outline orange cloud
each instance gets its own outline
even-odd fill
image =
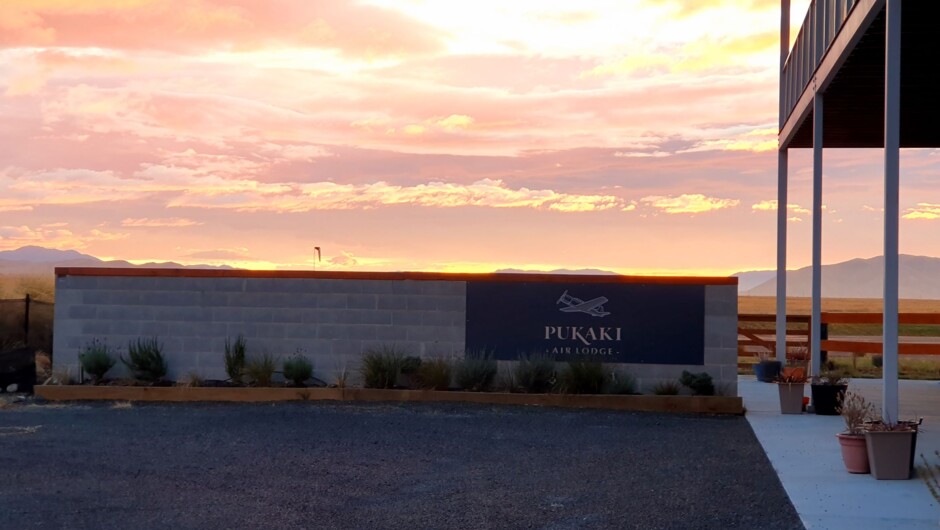
[[[111,232],[95,229],[81,233],[75,233],[69,227],[68,223],[49,223],[36,226],[21,225],[15,226],[0,226],[0,249],[13,249],[26,245],[40,245],[48,248],[63,249],[82,249],[95,242],[125,239],[129,234]]]
[[[121,222],[121,226],[138,228],[142,227],[151,228],[159,227],[178,228],[201,225],[201,223],[189,219],[181,218],[126,218]]]
[[[0,13],[0,45],[10,47],[48,46],[108,48],[122,50],[157,50],[175,52],[196,52],[261,49],[294,46],[334,50],[346,56],[369,58],[421,54],[441,49],[443,36],[441,32],[392,10],[341,0],[259,2],[216,0],[138,0],[110,1],[98,0],[78,2],[42,0],[5,0]]]

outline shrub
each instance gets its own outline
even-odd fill
[[[379,348],[367,350],[362,359],[361,374],[363,378],[363,383],[366,388],[378,388],[387,389],[394,388],[404,360],[404,354],[392,346],[383,346]]]
[[[135,342],[129,342],[128,349],[128,359],[121,358],[122,363],[130,370],[135,378],[143,381],[156,382],[163,378],[167,372],[167,363],[162,353],[163,346],[159,343],[157,337],[147,339],[139,339]]]
[[[545,393],[551,391],[555,385],[556,381],[556,377],[555,362],[553,358],[542,355],[534,355],[526,357],[521,357],[518,361],[513,372],[513,382],[515,386],[526,392],[535,393]]]
[[[458,387],[471,391],[488,391],[492,386],[498,370],[496,361],[487,356],[469,356],[459,360],[455,368],[454,373],[455,381]]]
[[[654,386],[652,390],[655,395],[678,395],[680,390],[680,385],[675,381],[661,381]]]
[[[606,379],[607,383],[603,393],[625,395],[638,393],[636,379],[630,374],[626,372],[618,370],[611,370],[608,377]]]
[[[442,390],[449,390],[453,372],[451,363],[448,359],[442,358],[437,358],[422,362],[415,375],[419,388],[423,389]]]
[[[872,355],[872,365],[876,368],[882,368],[883,366],[883,355],[879,355],[875,354],[877,355]]]
[[[245,363],[244,372],[248,379],[250,384],[254,386],[264,387],[271,386],[273,375],[276,369],[277,361],[270,353],[265,353],[259,356],[248,358]]]
[[[92,376],[93,383],[97,384],[103,379],[106,374],[116,363],[116,359],[112,354],[112,350],[106,343],[95,338],[90,341],[82,350],[79,354],[79,360],[83,370]]]
[[[246,339],[241,335],[238,336],[233,344],[227,337],[225,343],[225,348],[224,361],[226,373],[232,382],[240,382],[245,369],[246,357]]]
[[[606,384],[606,376],[604,368],[602,364],[598,362],[584,361],[571,361],[568,365],[559,375],[559,388],[563,393],[576,394],[601,394]]]
[[[313,367],[310,361],[304,356],[298,353],[291,358],[283,361],[283,374],[285,378],[293,382],[295,386],[304,386],[304,382],[312,377],[313,371]]]
[[[689,387],[694,395],[710,396],[715,394],[715,389],[712,378],[707,372],[693,373],[687,371],[683,371],[679,382],[684,386]]]

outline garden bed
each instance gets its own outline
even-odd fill
[[[96,400],[119,401],[194,402],[234,402],[319,401],[443,402],[455,402],[508,405],[519,405],[663,412],[725,414],[744,414],[742,397],[714,396],[603,395],[541,394],[482,392],[372,389],[354,388],[275,388],[147,387],[91,386],[85,385],[35,386],[35,395],[51,401],[73,401]]]

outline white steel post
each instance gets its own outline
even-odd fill
[[[787,286],[786,271],[787,236],[788,172],[788,148],[779,148],[778,156],[777,237],[776,303],[776,346],[777,360],[786,364],[786,290]],[[780,51],[780,65],[779,120],[781,130],[788,111],[784,97],[785,91],[783,71],[789,51],[790,7],[790,0],[781,0]]]
[[[883,395],[882,414],[886,422],[896,422],[898,418],[898,312],[899,234],[900,112],[901,36],[901,0],[888,0],[886,11],[885,100],[884,162],[885,166],[884,211],[884,262],[883,321]]]
[[[817,91],[814,98],[813,129],[813,183],[812,230],[812,278],[811,343],[812,375],[819,375],[821,366],[821,349],[820,345],[821,333],[821,265],[822,197],[823,143],[823,95]]]
[[[778,183],[777,206],[777,259],[776,282],[776,346],[777,360],[786,365],[786,341],[787,335],[786,314],[786,303],[787,281],[786,273],[788,194],[788,150],[785,148],[778,151]]]

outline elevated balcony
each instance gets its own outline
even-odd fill
[[[885,17],[886,0],[813,0],[781,73],[780,129],[779,140],[781,148],[812,147],[813,92],[818,89],[825,97],[823,146],[828,147],[882,147],[884,139]],[[901,102],[901,147],[940,147],[940,55],[940,32],[935,28],[940,21],[940,0],[904,0],[902,17]]]

